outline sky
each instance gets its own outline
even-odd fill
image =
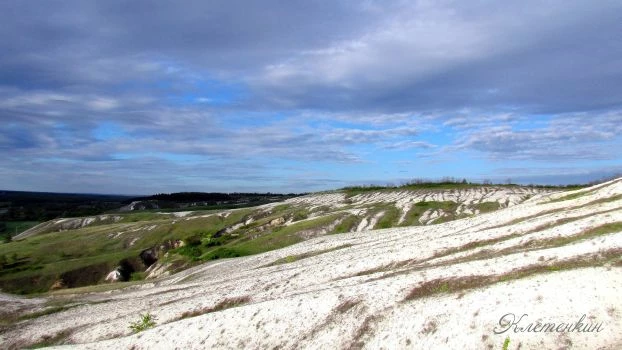
[[[365,184],[400,184],[413,179],[433,180],[448,176],[473,181],[562,184],[592,181],[622,173],[622,1],[338,1],[236,1],[57,0],[35,1],[0,1],[0,188],[7,190],[131,194],[189,191],[254,192],[308,192]]]

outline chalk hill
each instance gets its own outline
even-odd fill
[[[291,199],[288,204],[305,203],[358,216],[361,220],[352,226],[364,230],[330,235],[311,235],[301,243],[255,255],[207,262],[172,275],[118,289],[65,290],[36,298],[1,297],[5,319],[14,318],[4,327],[0,340],[1,347],[61,344],[90,349],[125,348],[367,348],[462,349],[501,348],[509,336],[510,349],[570,348],[577,349],[620,349],[622,343],[622,178],[572,192],[518,194],[516,198],[501,193],[495,201],[503,208],[487,213],[458,191],[451,195],[465,199],[452,208],[436,205],[411,213],[420,201],[386,198],[398,212],[395,221],[415,219],[421,224],[451,215],[458,219],[435,224],[367,230],[378,226],[370,223],[382,209],[378,197],[386,194],[325,194]],[[128,326],[146,312],[156,317],[156,327],[134,335]],[[515,332],[510,322],[513,314],[517,330],[542,324],[563,324],[560,332]],[[583,315],[583,330],[597,329],[601,332],[565,332],[568,323],[576,323]],[[444,203],[450,194],[446,193],[422,202]],[[375,208],[363,208],[368,198]]]

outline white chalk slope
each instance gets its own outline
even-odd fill
[[[510,337],[510,349],[572,348],[577,349],[621,349],[622,343],[622,178],[587,189],[541,196],[499,211],[437,225],[386,229],[320,237],[283,249],[254,256],[208,263],[154,282],[117,291],[77,296],[82,305],[24,322],[0,336],[0,347],[22,346],[62,334],[79,348],[94,349],[212,348],[299,349],[363,348],[464,349],[501,348],[506,337]],[[585,314],[584,324],[600,324],[600,332],[493,332],[507,328],[499,325],[500,318],[509,313],[524,317],[519,326],[526,327],[531,323],[575,323]],[[128,326],[146,311],[157,317],[157,327],[132,335]]]

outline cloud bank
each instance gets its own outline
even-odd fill
[[[450,176],[478,179],[508,176],[531,181],[557,182],[590,180],[619,171],[621,163],[622,87],[622,4],[618,1],[556,1],[519,3],[438,1],[340,1],[324,2],[158,1],[48,1],[44,4],[33,2],[2,2],[0,11],[0,179],[5,189],[86,192],[142,193],[191,190],[208,191],[309,191],[359,183]]]

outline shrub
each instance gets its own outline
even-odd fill
[[[307,210],[304,209],[300,209],[293,213],[292,220],[293,222],[303,220],[308,218],[308,214]]]
[[[192,259],[193,260],[199,260],[199,258],[202,254],[202,250],[200,246],[194,245],[184,245],[183,247],[177,248],[174,252],[181,255],[186,256]]]
[[[194,236],[187,237],[184,241],[185,246],[197,246],[201,244],[201,236],[199,235],[192,235]]]
[[[215,250],[208,253],[202,256],[201,257],[202,260],[215,260],[223,258],[228,258],[239,257],[243,255],[243,254],[234,248],[222,247],[220,247]]]
[[[145,272],[133,272],[130,277],[130,281],[137,281],[144,280],[146,276]]]

